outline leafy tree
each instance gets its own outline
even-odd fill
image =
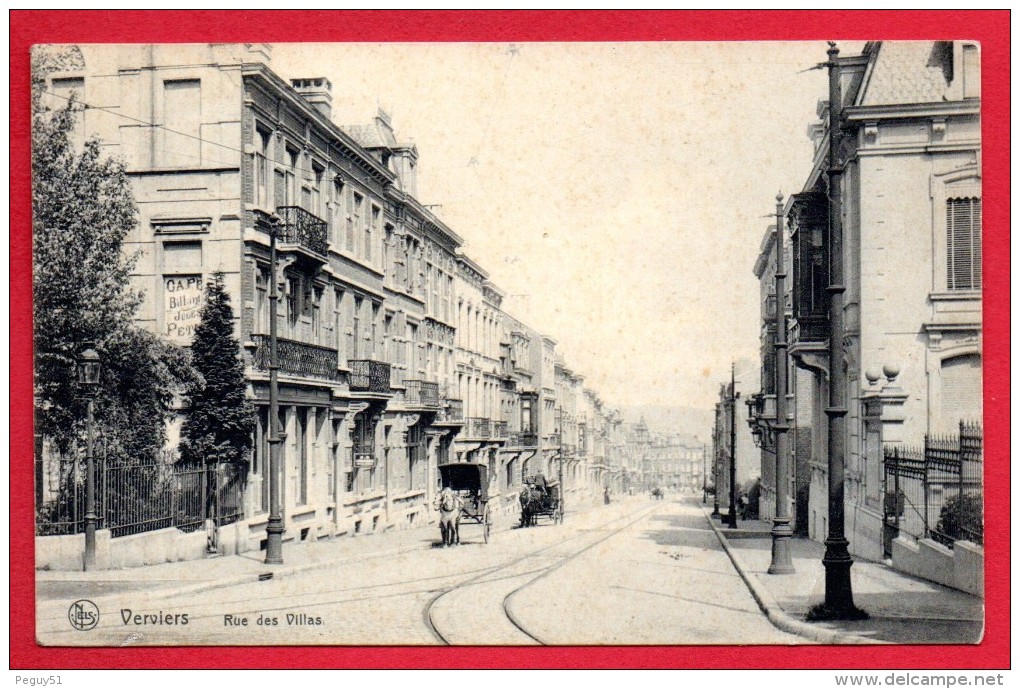
[[[255,424],[254,404],[246,397],[246,385],[239,345],[233,334],[234,315],[229,296],[224,286],[223,274],[218,272],[207,285],[199,323],[196,328],[192,349],[196,369],[202,379],[193,382],[188,391],[192,407],[182,429],[181,456],[183,462],[193,465],[213,466],[219,463],[231,463],[243,467],[247,466],[247,453],[252,447]]]
[[[119,463],[149,461],[165,445],[167,420],[172,416],[173,395],[193,376],[186,352],[133,325],[133,318],[144,295],[131,287],[130,278],[138,256],[124,254],[123,241],[136,226],[137,211],[124,163],[101,155],[98,139],[88,139],[80,149],[71,139],[79,106],[73,98],[66,106],[53,111],[43,107],[41,98],[33,97],[33,305],[35,360],[35,408],[37,433],[53,440],[61,451],[67,451],[83,431],[86,404],[75,375],[77,357],[90,343],[102,357],[103,373],[97,397],[96,418],[108,450]]]

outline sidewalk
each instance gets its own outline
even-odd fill
[[[151,592],[158,589],[169,595],[194,592],[246,583],[269,577],[276,578],[328,567],[339,561],[355,562],[395,556],[405,552],[439,547],[440,538],[437,524],[427,524],[417,528],[304,542],[284,541],[282,564],[268,565],[264,563],[265,551],[252,551],[237,555],[208,557],[200,560],[183,561],[121,569],[99,570],[87,572],[35,570],[36,600],[41,601],[79,597],[92,599],[132,591],[144,590]],[[517,523],[507,517],[499,517],[493,526],[496,532],[513,528]],[[578,504],[571,512],[584,512],[600,505]],[[468,537],[473,524],[463,526]]]
[[[779,628],[827,644],[891,643],[902,644],[972,644],[982,640],[984,601],[978,597],[904,574],[884,564],[854,558],[851,575],[855,605],[868,613],[869,620],[806,623],[805,616],[809,609],[824,600],[825,572],[822,561],[825,549],[824,544],[804,538],[793,538],[790,542],[791,555],[796,573],[789,575],[771,575],[767,573],[771,558],[771,524],[756,520],[740,521],[736,530],[712,517],[704,507],[707,519],[736,567],[769,619]]]

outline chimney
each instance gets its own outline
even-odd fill
[[[291,79],[291,85],[297,93],[301,96],[319,112],[327,118],[331,119],[332,83],[324,77],[310,78]]]

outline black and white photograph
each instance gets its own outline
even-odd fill
[[[32,48],[32,285],[34,352],[35,639],[40,646],[747,646],[979,644],[985,631],[981,43],[957,40],[884,41],[39,44]]]

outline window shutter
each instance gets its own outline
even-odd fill
[[[981,200],[977,198],[954,199],[947,200],[946,214],[947,232],[947,289],[952,290],[976,290],[981,288]]]

